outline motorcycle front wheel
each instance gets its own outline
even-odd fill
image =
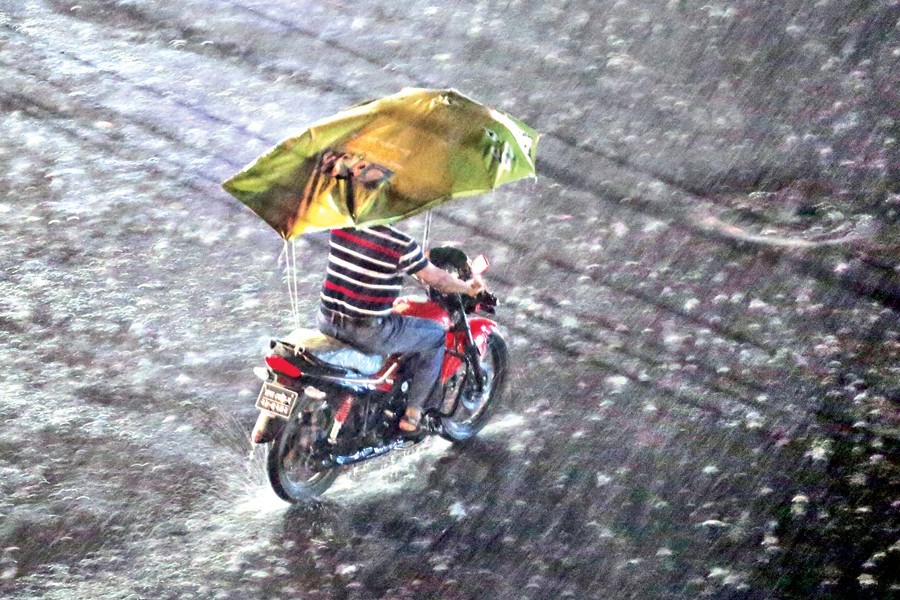
[[[269,481],[273,489],[280,498],[292,503],[297,503],[314,500],[328,489],[338,475],[337,469],[323,469],[316,464],[317,450],[324,446],[330,417],[326,404],[292,416],[286,423],[282,431],[268,447],[267,456],[267,472]]]
[[[455,409],[452,415],[441,417],[441,436],[453,442],[463,442],[475,436],[487,423],[495,406],[505,391],[508,362],[508,352],[505,340],[499,333],[495,332],[488,337],[485,351],[481,358],[481,366],[485,379],[485,389],[483,393],[478,394],[474,376],[469,366],[459,383],[447,390],[449,394],[455,394]]]

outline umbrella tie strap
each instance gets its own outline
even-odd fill
[[[299,300],[298,279],[296,269],[296,246],[294,241],[284,240],[284,245],[282,255],[285,260],[285,280],[287,285],[291,311],[295,326],[299,328]]]

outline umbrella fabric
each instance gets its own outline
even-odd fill
[[[408,88],[395,95],[364,103],[313,124],[297,136],[285,140],[222,184],[225,189],[254,211],[286,240],[311,231],[391,223],[417,214],[450,199],[482,193],[518,179],[535,176],[535,159],[538,134],[524,123],[504,113],[481,105],[456,91]]]

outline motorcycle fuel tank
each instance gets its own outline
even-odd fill
[[[441,324],[445,329],[449,329],[451,325],[451,320],[449,315],[446,310],[437,303],[423,297],[407,296],[396,299],[393,306],[393,312],[402,315],[423,318],[435,321]]]

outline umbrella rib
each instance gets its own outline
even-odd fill
[[[316,163],[311,176],[308,180],[299,203],[298,209],[295,215],[295,219],[300,219],[307,211],[312,202],[313,197],[318,193],[319,186],[322,175],[322,162],[324,158],[324,153],[319,153]],[[289,231],[285,233],[290,237],[293,232]],[[293,221],[290,228],[293,229]]]

